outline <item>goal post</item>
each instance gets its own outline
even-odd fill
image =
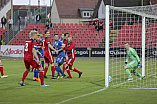
[[[106,39],[105,37],[105,44],[106,42],[105,47],[105,87],[109,87],[109,21],[105,21],[106,28],[105,31],[106,37],[105,35]],[[109,5],[107,5],[106,8],[106,20],[109,20]]]
[[[119,86],[127,88],[153,88],[157,89],[157,9],[157,5],[140,6],[132,7],[117,7],[106,5],[105,27],[105,80],[105,86],[108,87],[112,87]],[[133,80],[132,81],[128,81],[128,76],[123,67],[123,65],[126,59],[126,50],[124,46],[124,42],[128,42],[131,48],[135,49],[140,59],[140,63],[142,64],[142,69],[136,67],[136,66],[131,69],[128,70],[131,72],[136,72],[136,74],[134,73],[130,73],[133,78]],[[112,21],[112,26],[114,27],[110,27],[110,21]],[[140,80],[145,76],[147,78],[144,80]],[[110,75],[112,79],[111,83],[109,80]],[[132,61],[130,59],[130,61],[128,63]]]
[[[145,76],[145,17],[142,17],[142,75]]]

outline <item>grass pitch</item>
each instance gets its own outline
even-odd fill
[[[78,75],[78,74],[74,72],[71,72],[73,78],[71,79],[65,79],[53,80],[51,79],[51,75],[50,66],[47,74],[48,78],[49,79],[45,79],[45,84],[47,84],[51,86],[47,88],[41,88],[40,86],[40,82],[38,82],[32,81],[33,75],[33,73],[29,73],[25,81],[26,86],[20,86],[19,83],[21,80],[23,73],[25,70],[24,64],[23,60],[2,60],[4,67],[4,73],[10,76],[8,78],[0,79],[0,102],[1,104],[5,103],[14,104],[31,104],[38,103],[53,104],[61,102],[68,99],[90,93],[98,90],[104,88],[105,81],[104,80],[104,71],[105,67],[104,58],[76,58],[74,65],[76,68],[83,72],[82,76],[79,80]],[[65,102],[64,104],[157,104],[156,95],[157,97],[157,90],[131,89],[124,89],[120,87],[112,88],[111,86],[110,88],[94,94],[82,97]],[[65,74],[67,75],[66,71]]]

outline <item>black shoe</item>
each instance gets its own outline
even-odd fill
[[[47,76],[44,76],[44,78],[47,78]]]
[[[80,78],[82,74],[82,72],[80,73],[78,78]]]
[[[67,77],[67,79],[72,79],[72,77]]]
[[[56,77],[54,76],[52,76],[52,79],[56,79]]]
[[[141,78],[141,80],[143,80],[147,77],[143,76],[145,77]]]

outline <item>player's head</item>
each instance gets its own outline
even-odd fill
[[[65,33],[64,35],[64,39],[66,39],[67,41],[69,34],[70,33]]]
[[[126,49],[129,50],[129,43],[127,42],[125,43],[124,44]]]
[[[35,39],[33,40],[37,39],[37,36],[38,32],[37,31],[33,31],[33,30],[29,33],[30,37],[30,38]]]
[[[56,42],[57,41],[59,40],[59,35],[58,34],[54,34],[54,38]]]
[[[68,37],[68,42],[71,42],[72,40],[72,35],[69,34]]]
[[[64,39],[64,33],[62,33],[61,36],[62,39]]]
[[[41,39],[40,34],[37,34],[37,41],[40,41]]]
[[[43,36],[42,32],[39,32],[40,36],[41,40]]]
[[[50,33],[49,30],[45,30],[45,37],[50,37]]]

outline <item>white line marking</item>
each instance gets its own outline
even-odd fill
[[[104,88],[99,90],[86,94],[75,97],[62,101],[58,103],[54,103],[57,104],[61,104],[69,101],[75,99],[79,98],[90,95],[100,92],[107,89],[106,87]]]

